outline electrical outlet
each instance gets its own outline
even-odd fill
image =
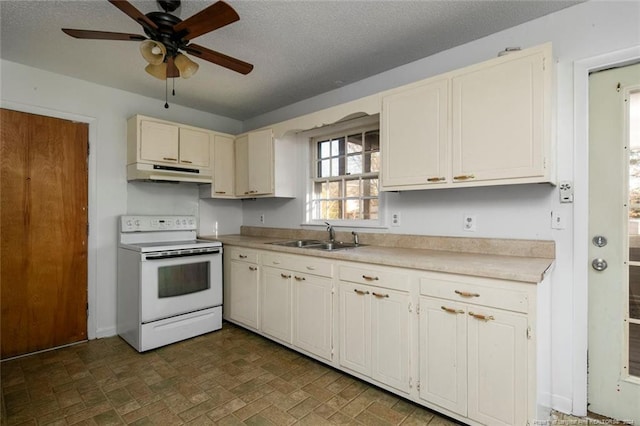
[[[261,214],[259,218],[260,223],[263,224],[265,223],[265,214]]]
[[[560,203],[573,203],[573,187],[572,182],[568,181],[559,181],[559,191]]]
[[[475,215],[464,214],[463,219],[463,230],[466,231],[471,232],[475,232],[477,229],[477,219]]]
[[[393,212],[391,216],[391,226],[396,227],[400,226],[401,222],[401,216],[400,212]]]

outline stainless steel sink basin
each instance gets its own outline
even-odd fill
[[[283,246],[288,247],[292,247],[330,251],[332,251],[358,247],[362,245],[356,245],[353,243],[324,241],[316,240],[293,240],[289,241],[273,242],[268,244]]]

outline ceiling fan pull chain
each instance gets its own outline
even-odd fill
[[[175,96],[175,78],[172,78],[173,89],[172,90],[172,96]]]
[[[168,83],[166,79],[165,80],[165,106],[164,104],[165,109],[167,109],[169,108],[168,99],[167,100],[168,94]]]

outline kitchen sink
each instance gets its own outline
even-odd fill
[[[353,248],[361,246],[361,244],[357,245],[353,243],[324,241],[316,240],[293,240],[289,241],[273,242],[268,244],[290,247],[296,247],[300,248],[321,250],[328,251],[332,251],[350,248]]]

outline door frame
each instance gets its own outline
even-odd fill
[[[587,416],[587,392],[588,313],[589,231],[589,216],[584,213],[589,211],[589,102],[589,73],[607,68],[628,65],[640,61],[640,46],[633,47],[573,62],[573,83],[574,95],[573,99],[574,127],[573,153],[574,167],[574,193],[575,197],[573,213],[573,281],[572,285],[573,303],[572,333],[573,339],[572,404],[571,413],[580,416]]]
[[[97,303],[96,299],[97,289],[97,210],[96,206],[97,186],[97,179],[96,174],[97,164],[95,140],[97,142],[97,118],[83,115],[54,110],[37,106],[1,100],[0,107],[11,110],[88,124],[88,141],[90,145],[88,164],[88,220],[90,227],[87,249],[87,299],[88,305],[87,328],[87,338],[91,340],[97,338]]]

